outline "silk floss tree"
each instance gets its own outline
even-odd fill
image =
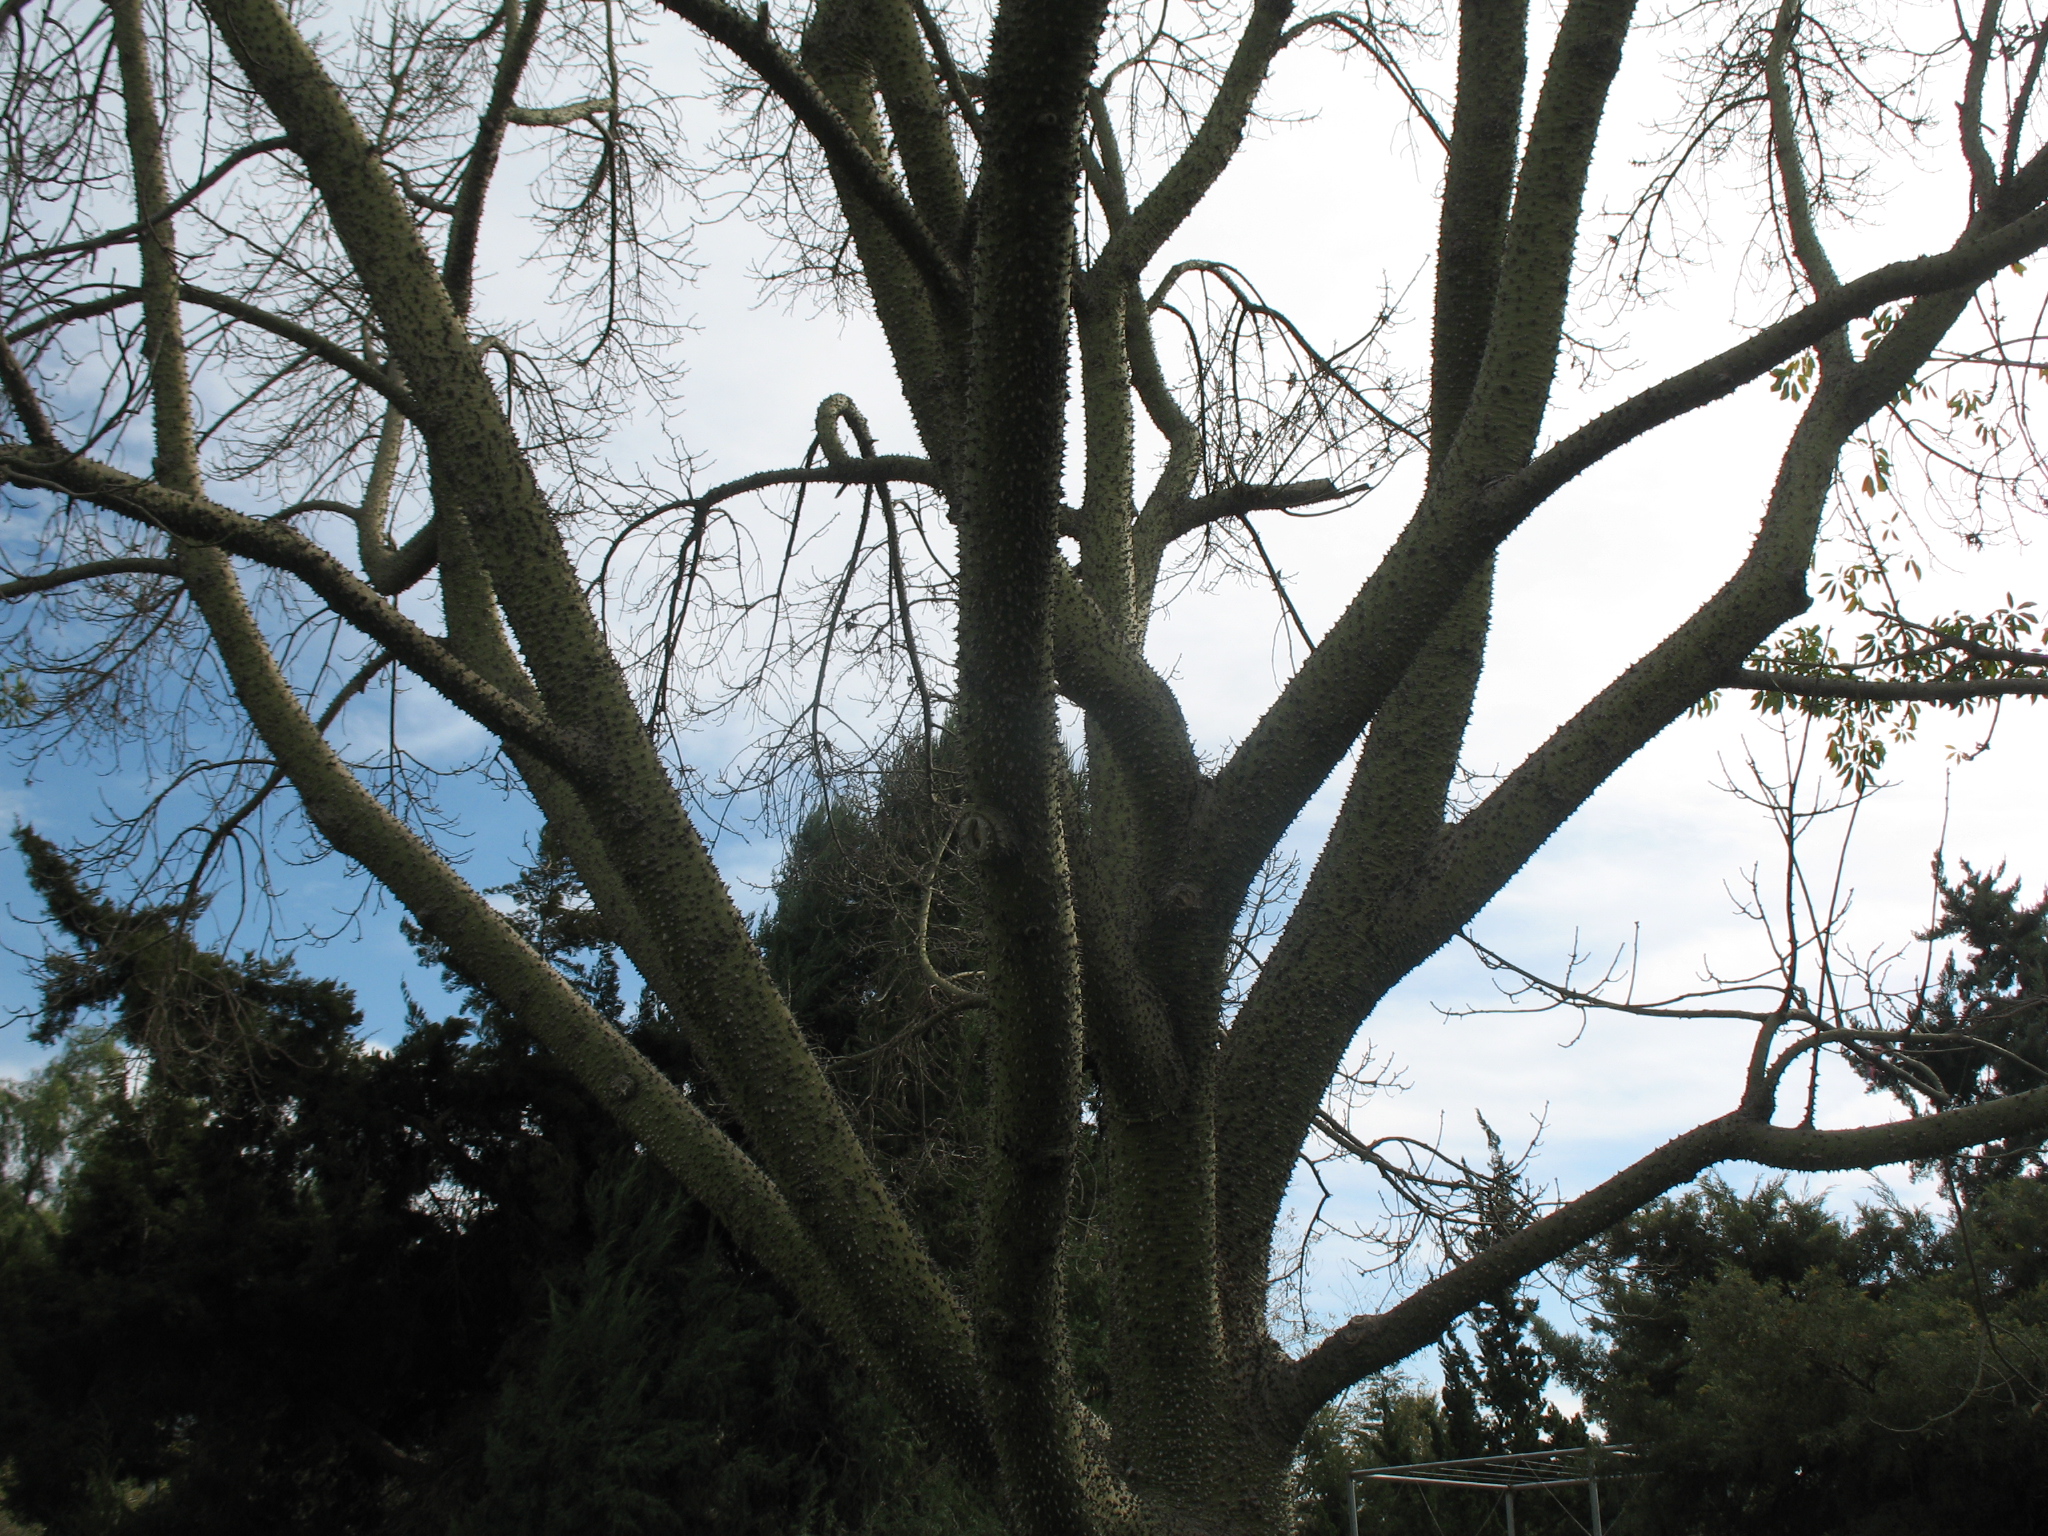
[[[1825,718],[1852,778],[1906,711],[2048,690],[2025,607],[1917,616],[1896,599],[1881,544],[1838,581],[1867,631],[1848,660],[1799,622],[1847,449],[1869,443],[1888,493],[1946,462],[1990,496],[2025,494],[2026,338],[2005,334],[1997,293],[2048,240],[2039,17],[1995,0],[1922,40],[1896,34],[1888,6],[1712,3],[1666,26],[1625,0],[1464,0],[1454,15],[1300,12],[1277,0],[1158,10],[1087,0],[1009,0],[953,13],[916,0],[820,0],[806,12],[701,0],[533,0],[317,14],[265,0],[11,0],[0,13],[8,66],[5,338],[13,714],[73,752],[141,750],[163,790],[116,841],[145,884],[197,893],[281,813],[362,869],[584,1082],[1023,1534],[1280,1530],[1291,1448],[1318,1407],[1636,1207],[1726,1159],[1813,1171],[1908,1161],[2048,1129],[2048,1088],[1834,1131],[1778,1113],[1779,1081],[1822,1049],[1885,1061],[1885,1031],[1782,988],[1728,1109],[1580,1195],[1461,1246],[1403,1295],[1289,1354],[1268,1329],[1274,1231],[1296,1162],[1375,1003],[1462,928],[1632,753],[1724,689]],[[780,724],[761,773],[813,756],[851,681],[881,668],[960,779],[938,861],[972,870],[975,974],[932,972],[906,1023],[939,1004],[983,1021],[986,1109],[976,1122],[973,1264],[942,1273],[857,1127],[832,1066],[778,993],[700,830],[691,720],[735,700]],[[1797,415],[1766,496],[1726,506],[1751,539],[1714,591],[1459,815],[1449,810],[1507,537],[1537,537],[1578,476],[1679,418],[1770,387]],[[918,441],[886,454],[851,401],[827,400],[804,462],[707,489],[637,482],[606,459],[605,432],[670,392],[690,342],[663,319],[682,253],[661,209],[687,190],[674,91],[633,40],[665,28],[707,39],[736,120],[724,150],[795,275],[835,285],[880,322]],[[1354,348],[1319,350],[1232,265],[1164,255],[1236,156],[1284,50],[1350,48],[1410,114],[1436,200],[1432,299],[1410,387],[1386,316]],[[451,864],[402,738],[377,755],[329,739],[349,700],[406,679],[480,726],[702,1072],[682,1085],[655,1069]],[[1205,760],[1146,644],[1166,573],[1268,566],[1255,517],[1353,499],[1407,454],[1427,463],[1397,536],[1234,748]],[[1673,359],[1605,410],[1547,439],[1575,285],[1627,299],[1690,177],[1756,211],[1770,314],[1713,354]],[[1934,248],[1848,270],[1831,252],[1862,166],[1915,153],[1950,165],[1952,222]],[[1684,104],[1630,217],[1599,224],[1588,180],[1621,69],[1641,64]],[[1107,1394],[1084,1404],[1071,1369],[1066,1259],[1077,1154],[1093,1149],[1112,1345]],[[1303,806],[1343,768],[1342,807],[1254,978],[1242,976],[1243,920]],[[493,196],[557,274],[562,327],[547,337],[501,323],[479,259]],[[762,534],[823,488],[857,488],[862,520],[845,572],[805,585]],[[1438,1216],[1484,1184],[1345,1125],[1351,1148]],[[1330,250],[1332,279],[1353,282],[1371,251]],[[1078,761],[1061,738],[1062,700],[1086,722]]]

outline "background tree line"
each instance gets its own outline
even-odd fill
[[[1860,1204],[1852,1218],[1771,1178],[1743,1192],[1719,1176],[1649,1205],[1568,1258],[1552,1278],[1592,1329],[1582,1336],[1544,1319],[1527,1291],[1485,1303],[1438,1351],[1443,1386],[1434,1397],[1402,1377],[1385,1378],[1318,1416],[1297,1469],[1302,1531],[1342,1531],[1344,1469],[1602,1442],[1643,1446],[1647,1478],[1608,1487],[1606,1513],[1626,1515],[1617,1530],[1708,1536],[1737,1532],[1904,1536],[1957,1524],[2016,1532],[2048,1521],[2048,1489],[2038,1472],[2048,1454],[2048,1187],[2040,1139],[2016,1139],[1920,1167],[1946,1202],[1929,1209],[1883,1201]],[[1958,942],[1908,1010],[1914,1050],[1959,1102],[2007,1091],[2048,1065],[2048,893],[2029,903],[2019,880],[1967,867],[1952,881],[1937,863],[1938,918],[1922,939]],[[1421,1493],[1362,1483],[1361,1530],[1401,1532],[1435,1529]],[[1524,1497],[1517,1527],[1542,1532],[1578,1528],[1540,1497]],[[1477,1518],[1484,1500],[1441,1491],[1432,1496],[1445,1518]],[[1545,1397],[1553,1381],[1580,1395],[1585,1415],[1566,1421]],[[1582,1517],[1582,1492],[1561,1494]]]
[[[196,951],[173,910],[120,908],[84,886],[60,851],[26,831],[17,836],[55,930],[35,1032],[56,1054],[1,1098],[0,1426],[7,1510],[57,1536],[179,1530],[925,1533],[998,1529],[995,1512],[932,1458],[873,1385],[833,1356],[781,1293],[471,984],[463,1014],[436,1021],[417,1008],[389,1051],[365,1046],[349,991],[281,964]],[[1588,1338],[1546,1324],[1527,1286],[1488,1298],[1438,1349],[1439,1389],[1386,1373],[1316,1416],[1295,1464],[1296,1528],[1306,1536],[1340,1532],[1347,1469],[1606,1441],[1649,1445],[1652,1480],[1610,1488],[1607,1507],[1643,1531],[1909,1532],[1954,1515],[2018,1530],[2043,1513],[2036,1467],[2048,1443],[2048,1195],[2038,1141],[1994,1147],[1940,1169],[1959,1202],[1946,1221],[1906,1207],[1865,1207],[1852,1223],[1770,1181],[1746,1195],[1717,1179],[1648,1207],[1570,1258],[1563,1277],[1595,1319]],[[903,763],[870,800],[839,799],[793,841],[758,936],[823,1051],[862,1082],[866,1130],[937,1253],[963,1264],[980,1077],[977,1009],[941,1005],[907,1027],[890,996],[929,964],[968,969],[973,881],[928,851],[944,825],[922,765]],[[2048,1056],[2048,898],[2028,906],[2017,881],[1968,870],[1942,887],[1938,936],[1961,944],[1919,1003],[1930,1055],[1957,1096],[1990,1094]],[[627,1005],[614,949],[559,854],[549,847],[505,894],[521,927],[680,1078],[694,1065],[651,998]],[[1477,1513],[1472,1497],[1363,1484],[1361,1530],[1405,1533]],[[1083,1205],[1073,1260],[1085,1393],[1104,1391],[1099,1254]],[[1530,1218],[1520,1173],[1494,1146],[1490,1218],[1505,1229]],[[1571,1530],[1562,1512],[1530,1497],[1517,1511],[1526,1531]],[[1583,1395],[1585,1419],[1552,1406],[1553,1381]],[[1981,1042],[1959,1053],[1958,1022]]]
[[[45,1066],[0,1097],[0,1448],[7,1509],[53,1533],[287,1530],[306,1532],[939,1532],[996,1528],[862,1376],[833,1355],[775,1286],[489,998],[451,971],[469,1006],[444,1020],[412,1007],[404,1035],[386,1050],[365,1044],[350,990],[280,963],[195,950],[176,910],[119,908],[84,886],[56,848],[19,834],[58,939],[45,965],[36,1038],[57,1048]],[[518,923],[644,1048],[686,1077],[688,1054],[651,1004],[628,1008],[614,958],[559,856],[546,849],[512,888]],[[907,1182],[929,1189],[933,1148],[894,1127]],[[832,946],[856,967],[858,952],[828,922],[802,936],[813,955]],[[919,1085],[939,1099],[950,1085],[935,1072]],[[827,1000],[816,1017],[828,1037],[838,1023]]]

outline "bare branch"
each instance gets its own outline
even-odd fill
[[[170,559],[135,557],[97,560],[34,575],[16,578],[0,584],[0,600],[10,600],[38,592],[51,590],[79,582],[120,575],[177,575],[176,563]]]
[[[617,109],[617,102],[611,98],[591,98],[584,100],[548,108],[512,107],[506,115],[506,120],[513,125],[536,127],[558,127],[581,121],[595,120]]]
[[[2048,696],[2048,677],[2015,677],[1938,681],[1899,681],[1759,671],[1744,668],[1731,674],[1726,686],[1797,698],[1826,698],[1881,701],[1913,701],[1951,704],[1975,699]]]
[[[1055,573],[1054,670],[1061,692],[1087,711],[1091,722],[1102,732],[1124,769],[1141,787],[1139,805],[1150,822],[1149,833],[1163,843],[1179,832],[1198,792],[1200,774],[1184,717],[1171,688],[1102,614],[1063,560]]]
[[[1283,46],[1314,29],[1326,27],[1342,34],[1361,47],[1393,84],[1410,108],[1442,149],[1449,152],[1452,141],[1430,108],[1421,90],[1395,55],[1379,38],[1371,22],[1347,12],[1317,14],[1288,27],[1283,40]]]
[[[1973,201],[1981,207],[1997,194],[1998,174],[1984,139],[1983,96],[1988,65],[1997,43],[2002,0],[1984,0],[1975,36],[1964,33],[1970,60],[1966,74],[1963,100],[1957,105],[1963,153],[1971,173]]]
[[[1802,0],[1782,0],[1766,56],[1765,69],[1771,114],[1773,154],[1777,164],[1794,253],[1816,293],[1826,293],[1841,285],[1819,237],[1797,129],[1797,122],[1786,67],[1803,14]]]
[[[33,383],[10,345],[0,340],[0,385],[28,440],[37,447],[56,448],[60,446],[56,432],[36,393]]]
[[[1253,511],[1290,509],[1343,500],[1359,495],[1359,489],[1342,489],[1326,478],[1278,484],[1267,483],[1227,486],[1186,501],[1153,517],[1149,525],[1141,521],[1140,538],[1157,540],[1162,546],[1209,523],[1243,517]]]
[[[404,386],[380,368],[307,327],[237,298],[190,284],[180,284],[179,295],[186,302],[213,309],[294,344],[313,356],[350,376],[382,396],[409,419],[416,419],[418,406]]]
[[[2048,1087],[1984,1103],[1901,1121],[1840,1130],[1770,1125],[1737,1111],[1679,1136],[1598,1186],[1428,1283],[1385,1312],[1354,1317],[1297,1363],[1289,1386],[1296,1401],[1308,1410],[1377,1369],[1406,1358],[1489,1294],[1554,1260],[1643,1205],[1720,1162],[1741,1160],[1789,1171],[1824,1172],[1918,1161],[2048,1127]]]
[[[1975,286],[2048,244],[2048,209],[2037,205],[1981,233],[1972,228],[1947,252],[1890,263],[1853,280],[1722,352],[1634,395],[1559,441],[1485,493],[1491,508],[1534,507],[1591,465],[1658,426],[1722,398],[1821,341],[1830,332],[1891,302]]]
[[[1137,276],[1187,218],[1235,156],[1254,103],[1272,61],[1286,41],[1285,23],[1291,7],[1283,0],[1256,0],[1230,63],[1197,132],[1171,168],[1111,236],[1091,268],[1086,282],[1116,291]]]
[[[463,164],[454,202],[429,208],[452,217],[441,271],[448,294],[458,313],[468,313],[472,293],[475,255],[488,191],[496,173],[507,123],[514,120],[514,98],[531,57],[546,7],[543,3],[506,6],[504,35],[488,101],[481,114],[475,138]],[[409,199],[420,200],[401,175],[400,181]]]
[[[91,318],[140,301],[142,296],[141,288],[118,288],[100,298],[71,305],[47,313],[9,333],[6,338],[9,343],[23,340],[47,330],[56,328],[80,319]]]
[[[930,286],[939,308],[957,311],[965,297],[965,281],[952,256],[940,248],[913,206],[796,59],[780,46],[769,27],[721,0],[662,0],[662,4],[746,63],[776,95],[821,146],[833,168],[898,241],[909,260]]]
[[[290,147],[284,136],[255,141],[232,153],[185,192],[169,202],[149,221],[135,223],[79,240],[0,258],[0,272],[38,263],[66,255],[79,254],[133,241],[148,227],[174,217],[238,166],[249,159]]]
[[[559,727],[537,716],[466,667],[447,648],[347,570],[324,549],[280,523],[246,516],[198,496],[179,493],[85,458],[49,450],[0,445],[0,478],[11,484],[67,492],[193,544],[219,548],[299,577],[337,614],[385,648],[465,712],[564,771],[575,773],[582,755],[580,745]]]

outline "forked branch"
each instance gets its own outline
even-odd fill
[[[1792,1172],[1829,1172],[1932,1159],[1966,1148],[2048,1129],[2048,1087],[1980,1104],[1890,1123],[1834,1130],[1761,1124],[1740,1110],[1686,1132],[1596,1187],[1431,1281],[1385,1312],[1356,1316],[1317,1345],[1291,1372],[1289,1397],[1302,1422],[1321,1403],[1379,1369],[1405,1358],[1438,1337],[1456,1318],[1499,1290],[1555,1260],[1644,1205],[1724,1161],[1744,1161]]]

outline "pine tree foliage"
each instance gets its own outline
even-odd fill
[[[1765,1535],[1902,1536],[1964,1522],[1986,1530],[2035,1530],[2048,1516],[2048,1498],[2037,1472],[2048,1456],[2048,1183],[2026,1177],[1993,1184],[1945,1225],[1918,1211],[1867,1205],[1849,1222],[1773,1180],[1744,1195],[1716,1179],[1637,1214],[1595,1245],[1585,1262],[1596,1308],[1595,1340],[1550,1336],[1561,1374],[1613,1438],[1649,1444],[1653,1471],[1640,1513],[1650,1531],[1688,1536],[1737,1530]]]
[[[1345,1475],[1354,1470],[1442,1459],[1449,1455],[1448,1427],[1438,1398],[1411,1378],[1389,1372],[1361,1386],[1361,1390],[1319,1412],[1304,1439],[1294,1470],[1294,1528],[1299,1536],[1344,1536],[1346,1511]],[[1366,1482],[1359,1489],[1359,1528],[1362,1536],[1398,1536],[1427,1527],[1430,1512],[1426,1501],[1413,1490]]]
[[[975,1156],[984,1139],[986,1098],[985,1001],[980,992],[983,960],[975,934],[981,893],[956,838],[965,805],[954,754],[943,737],[934,749],[901,751],[878,773],[841,786],[796,826],[773,884],[773,904],[755,926],[756,943],[799,1023],[839,1083],[860,1134],[909,1211],[932,1256],[956,1278],[971,1268],[975,1219]]]
[[[1447,1455],[1461,1458],[1521,1452],[1585,1442],[1583,1428],[1566,1419],[1549,1401],[1549,1364],[1534,1332],[1539,1300],[1527,1285],[1510,1286],[1480,1301],[1458,1327],[1448,1332],[1438,1348]],[[1524,1230],[1538,1212],[1518,1162],[1510,1159],[1497,1132],[1481,1116],[1480,1125],[1488,1144],[1488,1161],[1471,1225],[1459,1241],[1468,1251],[1483,1250]]]
[[[970,1283],[987,1127],[987,1022],[978,931],[982,896],[972,863],[957,845],[965,810],[952,739],[943,735],[928,749],[921,743],[895,754],[880,772],[845,786],[803,819],[789,843],[755,934],[768,968],[791,1002],[793,1012],[840,1083],[865,1140],[938,1264],[960,1283]],[[1102,1144],[1092,1125],[1079,1136],[1064,1265],[1073,1377],[1083,1401],[1100,1406],[1108,1395],[1110,1317],[1101,1201]]]
[[[1929,941],[1960,940],[1963,954],[1947,956],[1932,985],[1921,990],[1903,1020],[1908,1037],[1903,1053],[1917,1070],[1913,1076],[1865,1070],[1916,1110],[1981,1103],[2032,1089],[2048,1079],[2048,890],[2030,906],[2021,899],[2021,881],[2004,882],[2005,866],[1983,872],[1964,863],[1961,880],[1951,881],[1937,859],[1934,874],[1940,906],[1938,921],[1922,937]],[[2042,1172],[2042,1138],[2022,1135],[1945,1159],[1944,1172],[1974,1190],[2027,1170]]]
[[[986,1529],[986,1512],[925,1456],[896,1412],[827,1349],[715,1226],[480,992],[465,1015],[435,1022],[415,1007],[407,1033],[388,1053],[365,1046],[349,992],[275,961],[229,960],[194,947],[174,911],[126,911],[86,888],[57,849],[25,832],[20,838],[61,940],[45,963],[38,1035],[59,1048],[41,1072],[0,1099],[8,1166],[0,1233],[0,1419],[7,1508],[58,1536],[259,1529],[328,1533],[674,1531],[903,1533]],[[616,1018],[624,1014],[620,973],[573,881],[547,851],[509,888],[515,919]],[[649,1051],[662,1049],[661,1020],[642,1009]]]

